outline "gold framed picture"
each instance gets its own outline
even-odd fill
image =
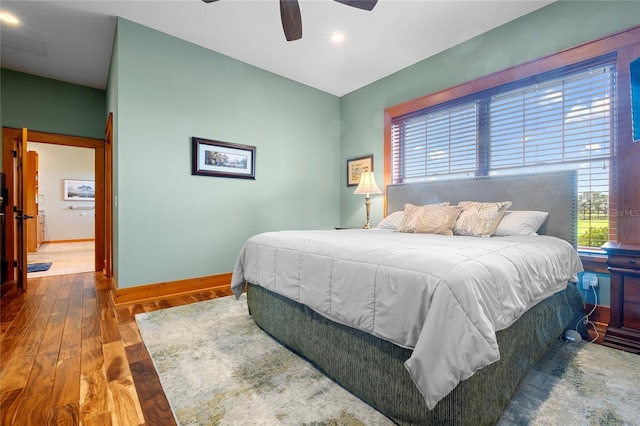
[[[365,172],[373,172],[373,154],[368,156],[360,157],[347,160],[347,186],[358,186],[360,179],[360,175]]]

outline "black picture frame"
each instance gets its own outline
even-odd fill
[[[197,175],[246,179],[255,179],[256,147],[252,146],[212,140],[196,137],[192,137],[192,175]]]

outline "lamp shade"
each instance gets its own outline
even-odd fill
[[[360,180],[358,185],[353,194],[378,194],[382,193],[382,192],[377,185],[375,181],[375,177],[373,172],[363,172],[360,176]]]

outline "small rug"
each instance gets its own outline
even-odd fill
[[[52,262],[47,262],[45,263],[38,263],[28,264],[27,267],[27,271],[28,273],[37,272],[41,272],[49,270],[52,265]]]
[[[309,363],[283,347],[261,330],[248,315],[245,295],[238,301],[229,297],[136,315],[141,334],[156,367],[164,390],[179,425],[244,425],[248,424],[281,425],[392,425],[390,420],[324,376]],[[640,385],[639,356],[588,343],[571,344],[558,340],[522,382],[498,424],[502,426],[513,425],[640,425]]]

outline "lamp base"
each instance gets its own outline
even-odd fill
[[[366,194],[365,202],[366,208],[366,219],[367,219],[366,223],[363,227],[363,229],[369,229],[371,228],[370,221],[370,199],[369,194]]]

